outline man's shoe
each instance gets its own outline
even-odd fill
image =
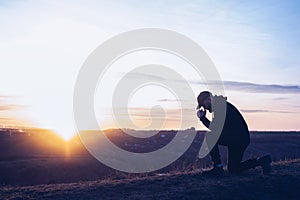
[[[224,172],[223,167],[219,167],[215,166],[213,169],[206,171],[202,172],[202,176],[209,177],[221,177],[225,175],[225,170]]]
[[[266,174],[270,173],[271,169],[271,156],[269,155],[264,156],[257,159],[259,160],[257,160],[260,166],[261,166],[263,170],[263,174]]]

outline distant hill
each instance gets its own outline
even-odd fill
[[[280,161],[272,163],[272,172],[268,175],[262,175],[259,170],[251,170],[239,176],[232,176],[228,175],[222,178],[207,178],[201,177],[200,170],[178,172],[142,177],[134,177],[125,179],[115,180],[110,179],[62,184],[56,184],[29,186],[4,186],[0,187],[0,198],[3,199],[125,199],[180,199],[270,199],[274,200],[285,199],[299,199],[300,193],[300,159]]]

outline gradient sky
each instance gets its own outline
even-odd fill
[[[225,93],[229,100],[241,110],[251,130],[300,130],[299,118],[300,114],[300,78],[300,2],[272,0],[260,1],[142,1],[133,0],[117,1],[47,1],[22,0],[18,1],[0,1],[0,86],[0,122],[2,126],[17,125],[29,125],[54,129],[67,137],[75,132],[72,110],[73,91],[76,78],[81,66],[90,53],[103,42],[120,33],[135,29],[153,27],[173,30],[187,36],[197,42],[208,54],[216,66],[225,85]],[[160,122],[165,120],[164,128],[170,129],[195,127],[202,129],[201,123],[194,124],[196,103],[195,99],[179,99],[161,87],[156,85],[142,87],[130,98],[128,109],[132,119],[139,128],[145,128],[151,123],[149,112],[152,112],[152,124],[149,129],[160,128]],[[196,96],[201,90],[206,89],[200,77],[196,75],[188,65],[175,56],[150,51],[136,53],[116,62],[103,78],[102,86],[95,92],[95,113],[102,128],[115,127],[111,109],[111,95],[117,82],[134,66],[152,63],[161,63],[170,66],[181,74],[191,86]],[[180,106],[181,101],[188,101],[190,107],[186,108],[191,114],[189,119],[184,119],[181,127]],[[137,74],[131,78],[145,78],[150,74]],[[119,116],[124,115],[127,108],[119,108]],[[164,78],[168,81],[173,81],[156,74],[157,78]],[[102,98],[104,90],[106,98]]]

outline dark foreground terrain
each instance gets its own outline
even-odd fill
[[[145,177],[117,180],[101,180],[81,182],[65,184],[50,184],[31,186],[2,186],[0,189],[0,199],[94,199],[256,199],[299,199],[300,193],[300,159],[295,159],[272,163],[273,170],[271,174],[267,175],[261,175],[259,169],[249,171],[239,176],[226,176],[222,178],[207,178],[201,177],[200,171],[183,172],[163,174],[159,174]]]
[[[27,130],[23,131],[15,130],[3,130],[0,134],[0,185],[31,185],[61,183],[71,183],[81,181],[89,181],[103,179],[120,179],[134,176],[132,174],[122,173],[112,169],[99,162],[88,153],[78,137],[76,137],[67,142],[52,132],[47,130]],[[245,152],[244,159],[246,159],[266,154],[271,154],[273,161],[289,159],[300,158],[300,132],[251,132],[251,143]],[[128,151],[140,153],[153,151],[162,147],[172,140],[176,132],[174,131],[161,131],[157,134],[146,139],[130,137],[119,130],[111,130],[106,133],[110,140],[121,148]],[[167,173],[196,170],[210,167],[211,162],[209,156],[202,159],[198,159],[198,154],[205,132],[198,131],[194,140],[187,151],[176,161],[170,165],[160,170],[150,174]],[[226,148],[220,148],[224,165],[226,162]],[[148,176],[149,174],[140,174],[134,177]],[[195,131],[190,128],[188,131]],[[181,134],[181,131],[176,134]]]
[[[300,132],[252,132],[250,145],[245,152],[244,159],[266,154],[271,154],[273,162],[273,172],[269,175],[261,175],[260,169],[251,170],[240,176],[229,176],[219,179],[208,179],[201,176],[201,170],[210,167],[211,162],[209,156],[202,159],[198,159],[198,153],[204,137],[205,132],[198,131],[194,140],[188,149],[177,161],[166,167],[154,172],[142,174],[133,174],[120,172],[112,169],[99,162],[92,156],[88,152],[82,144],[80,139],[76,137],[69,141],[65,141],[54,133],[48,130],[27,130],[1,129],[0,134],[0,199],[38,199],[42,198],[63,199],[299,199],[300,193]],[[182,132],[170,131],[162,131],[146,139],[132,137],[119,130],[108,130],[105,134],[116,145],[128,151],[139,153],[154,151],[166,145],[174,138],[175,134],[182,134]],[[223,163],[226,164],[226,148],[221,148]],[[194,132],[194,128],[185,131]]]

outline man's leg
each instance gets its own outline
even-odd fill
[[[239,173],[246,170],[260,166],[263,168],[263,173],[266,174],[270,172],[271,168],[270,164],[271,160],[271,157],[268,155],[261,157],[251,159],[241,162],[244,152],[247,146],[240,146],[242,147],[236,146],[228,146],[228,171],[231,173]]]
[[[257,158],[252,158],[254,159],[249,159],[244,161],[240,163],[240,171],[244,171],[249,169],[254,168],[260,165],[259,164],[257,161]]]
[[[202,173],[203,176],[214,177],[218,176],[216,177],[224,176],[225,174],[223,168],[223,166],[221,162],[220,155],[219,151],[218,144],[215,144],[215,145],[210,152],[210,155],[213,162],[214,167],[211,170],[202,172]]]
[[[220,155],[219,151],[218,144],[215,144],[215,145],[210,152],[210,155],[213,162],[214,166],[217,166],[222,164]]]
[[[270,166],[271,161],[271,157],[270,155],[266,155],[261,157],[250,159],[240,163],[240,171],[244,171],[249,169],[254,168],[258,166],[261,166],[263,170],[263,173],[266,174],[270,173],[271,169],[271,164]]]
[[[242,171],[241,164],[242,158],[245,150],[247,146],[246,147],[244,146],[229,145],[228,148],[228,166],[227,166],[229,173],[238,173]]]
[[[225,174],[223,168],[219,151],[218,143],[219,142],[215,143],[215,139],[213,134],[212,132],[208,134],[205,140],[207,141],[205,141],[207,145],[210,150],[210,155],[214,166],[212,170],[202,172],[202,175],[205,176],[211,176],[213,177],[218,176],[216,177],[224,176]]]

